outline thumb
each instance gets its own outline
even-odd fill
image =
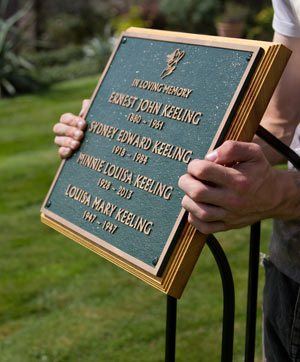
[[[86,113],[89,107],[90,103],[90,99],[84,99],[82,103],[82,107],[80,113],[79,112],[79,117],[83,117]]]
[[[228,166],[231,166],[238,163],[249,161],[254,161],[262,157],[262,151],[260,147],[256,144],[247,142],[231,141],[225,141],[221,146],[206,155],[205,160]]]

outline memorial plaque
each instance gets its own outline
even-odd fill
[[[251,140],[289,55],[289,50],[277,44],[248,41],[131,28],[123,33],[94,92],[91,104],[85,116],[88,126],[80,149],[74,153],[70,159],[63,161],[42,208],[42,221],[163,291],[176,297],[180,296],[206,239],[186,222],[186,215],[181,206],[182,193],[177,184],[180,176],[185,173],[189,162],[197,158],[203,159],[207,152],[218,146],[226,139]]]

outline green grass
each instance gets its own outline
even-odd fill
[[[40,223],[39,211],[60,162],[53,141],[52,126],[65,111],[79,113],[82,98],[90,97],[97,82],[95,76],[59,84],[43,94],[0,100],[0,231],[0,362],[77,362],[114,361],[127,362],[156,362],[164,360],[166,296],[79,245]],[[187,362],[191,361],[212,362],[220,360],[222,321],[222,288],[217,266],[209,250],[205,248],[178,305],[178,317],[176,361]],[[217,235],[227,253],[232,268],[236,291],[236,311],[234,361],[243,361],[245,330],[249,228]],[[261,361],[261,305],[264,270],[260,269],[258,308],[256,360]],[[266,253],[271,227],[271,221],[263,222],[262,250]]]

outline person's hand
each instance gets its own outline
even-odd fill
[[[192,224],[202,233],[207,234],[242,227],[269,217],[276,217],[284,202],[284,195],[282,195],[282,185],[278,183],[278,171],[273,169],[265,157],[260,147],[257,144],[231,141],[226,141],[217,149],[206,156],[205,160],[193,160],[188,167],[188,174],[182,176],[179,180],[179,186],[186,194],[182,201],[182,206],[189,212],[188,221]]]
[[[82,108],[78,116],[71,113],[66,113],[62,115],[59,122],[54,125],[53,131],[56,136],[54,140],[55,144],[59,147],[58,152],[61,158],[68,158],[72,153],[76,149],[80,146],[80,142],[84,135],[84,131],[87,125],[86,121],[82,118],[89,106],[91,100],[85,99],[82,104]]]

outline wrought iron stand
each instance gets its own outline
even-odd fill
[[[210,235],[207,240],[207,244],[211,251],[215,259],[218,266],[222,281],[223,293],[223,318],[221,362],[232,362],[233,354],[234,324],[235,299],[234,290],[234,284],[231,269],[226,256],[221,246],[214,236]],[[245,348],[245,362],[254,362],[255,348],[256,320],[259,259],[260,239],[260,222],[251,226],[249,258],[248,281],[247,310]],[[177,299],[167,295],[166,339],[165,362],[175,362],[176,338]],[[259,126],[256,134],[271,146],[286,157],[297,169],[300,169],[300,158],[296,153],[261,126]]]
[[[216,261],[221,275],[223,290],[223,319],[222,342],[222,362],[228,362],[232,361],[234,328],[234,312],[235,306],[234,285],[231,270],[226,256],[222,248],[217,240],[213,235],[209,235],[206,243],[210,249]],[[177,299],[167,295],[167,310],[166,333],[166,339],[165,362],[175,362],[176,329],[176,319]]]

